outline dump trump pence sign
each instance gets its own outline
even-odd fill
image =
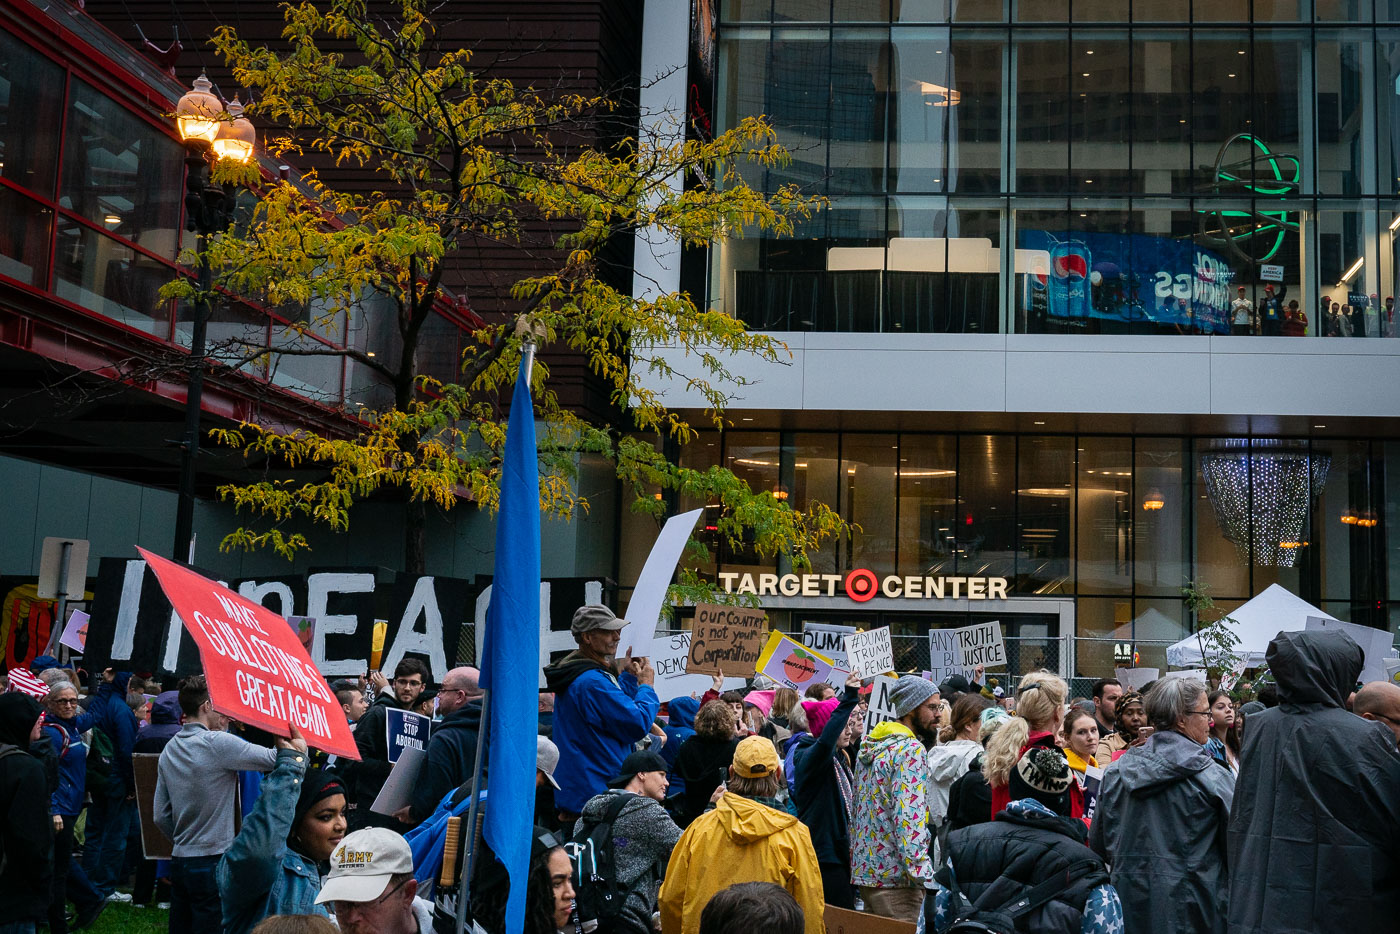
[[[360,758],[341,707],[294,632],[283,617],[186,568],[139,548],[170,602],[197,645],[207,679],[211,705],[217,712],[280,736],[290,736],[289,724],[297,725],[309,745],[335,755],[356,760]]]
[[[850,670],[864,679],[893,670],[894,666],[890,627],[881,627],[864,632],[858,632],[844,637],[847,660]]]

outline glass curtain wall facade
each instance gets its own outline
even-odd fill
[[[1011,596],[1072,598],[1078,639],[1077,666],[1083,671],[1111,670],[1114,647],[1133,643],[1147,666],[1163,663],[1165,647],[1191,631],[1181,589],[1189,580],[1207,586],[1220,607],[1229,611],[1276,582],[1341,619],[1400,631],[1400,543],[1387,532],[1400,524],[1400,441],[1147,436],[734,431],[704,434],[681,451],[681,464],[698,469],[724,464],[755,489],[769,489],[799,508],[821,500],[859,528],[812,556],[812,573],[839,574],[866,567],[876,574],[1005,576]],[[717,581],[719,572],[786,573],[787,563],[719,542],[710,522],[708,563],[694,565],[702,576]],[[640,565],[656,536],[653,523],[638,517],[621,526],[623,566]],[[720,506],[682,501],[676,510]]]
[[[788,239],[736,238],[711,252],[710,300],[758,329],[791,331],[1091,333],[1394,337],[1393,302],[1400,280],[1400,2],[1269,2],[1254,0],[731,0],[720,3],[715,114],[721,129],[752,113],[766,115],[794,157],[785,167],[747,169],[749,184],[769,190],[790,182],[831,202]]]
[[[192,310],[158,297],[161,286],[187,271],[175,262],[182,248],[193,247],[193,235],[184,232],[185,152],[169,127],[151,113],[137,113],[74,69],[0,28],[0,289],[18,289],[177,347],[190,346]],[[212,307],[207,334],[211,356],[242,365],[245,373],[316,402],[333,406],[381,403],[393,393],[381,375],[334,352],[346,346],[397,356],[400,340],[389,303],[366,302],[364,315],[327,322],[315,306],[270,308],[250,296],[230,297]],[[425,326],[429,334],[420,364],[424,372],[447,382],[455,378],[465,336],[457,322],[436,316]],[[313,349],[322,345],[329,355],[287,355],[246,363],[254,347]],[[245,209],[255,196],[243,191]]]

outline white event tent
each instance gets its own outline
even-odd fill
[[[1335,618],[1301,599],[1278,584],[1273,584],[1258,595],[1228,614],[1234,624],[1232,628],[1240,639],[1234,652],[1247,657],[1246,668],[1259,667],[1265,665],[1265,653],[1271,640],[1282,631],[1304,631],[1308,617],[1331,620]],[[1197,667],[1203,664],[1201,644],[1194,634],[1169,647],[1166,652],[1168,664],[1179,667]]]

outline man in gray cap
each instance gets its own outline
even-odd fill
[[[629,623],[602,605],[585,605],[576,611],[570,628],[579,648],[543,670],[549,690],[555,694],[553,738],[560,751],[559,789],[555,796],[561,819],[572,825],[589,799],[604,792],[635,743],[650,732],[661,703],[652,687],[655,672],[647,657],[634,659],[629,651],[619,673],[614,655],[619,642],[621,629]]]
[[[934,869],[930,856],[930,842],[928,788],[930,777],[925,741],[931,743],[936,735],[940,714],[940,697],[934,684],[920,677],[904,676],[887,688],[877,683],[876,691],[884,690],[886,695],[872,699],[872,708],[892,709],[897,719],[877,724],[869,733],[859,752],[852,808],[851,847],[851,882],[859,887],[867,912],[916,923],[927,887],[933,887]]]

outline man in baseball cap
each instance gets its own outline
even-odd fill
[[[591,798],[604,792],[635,743],[650,733],[661,704],[653,688],[655,673],[647,657],[633,659],[630,649],[620,665],[615,656],[622,628],[629,624],[603,605],[586,605],[575,612],[570,629],[579,648],[543,670],[549,690],[556,696],[552,737],[559,750],[558,790],[555,796],[561,820],[570,826]]]
[[[432,934],[432,907],[427,901],[416,898],[417,886],[410,846],[400,834],[384,828],[365,828],[347,835],[330,857],[331,870],[315,902],[330,907],[343,934]]]

